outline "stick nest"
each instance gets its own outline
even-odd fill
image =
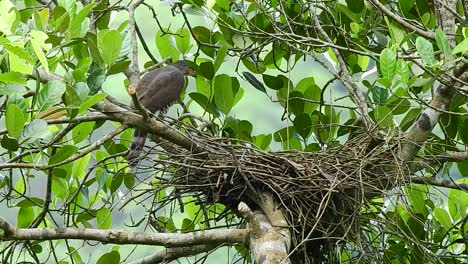
[[[406,169],[395,155],[399,146],[398,139],[385,139],[362,134],[341,145],[314,152],[289,151],[273,152],[265,152],[248,143],[224,138],[215,138],[199,133],[192,139],[199,145],[208,150],[203,153],[194,153],[178,148],[163,146],[164,157],[159,156],[155,166],[163,166],[165,171],[169,171],[171,176],[161,183],[162,188],[170,186],[175,187],[178,193],[195,195],[202,206],[220,202],[236,214],[238,202],[244,201],[255,210],[256,203],[256,193],[265,192],[273,193],[289,223],[296,259],[295,263],[305,262],[304,256],[315,257],[336,253],[337,245],[351,241],[358,242],[365,219],[362,212],[364,207],[370,208],[370,198],[392,188],[407,175]]]

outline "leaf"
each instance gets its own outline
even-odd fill
[[[43,87],[39,92],[36,98],[37,102],[36,104],[38,113],[47,109],[51,106],[59,102],[66,89],[66,87],[63,81],[53,80],[55,81],[49,81],[48,84]]]
[[[387,127],[392,126],[393,122],[393,116],[390,109],[387,107],[378,105],[378,106],[375,107],[374,112],[374,117],[377,122],[381,125]]]
[[[450,55],[451,53],[451,49],[449,45],[447,37],[444,31],[443,31],[439,28],[437,28],[435,32],[435,37],[438,48],[444,53],[442,54]]]
[[[266,86],[272,89],[277,90],[281,89],[284,85],[283,81],[281,78],[265,74],[263,74],[262,77],[264,82]]]
[[[11,33],[15,31],[15,25],[16,21],[20,19],[20,15],[16,8],[12,3],[11,1],[7,0],[3,0],[1,1],[0,2],[0,12],[1,16],[0,23],[0,32],[2,32],[6,35],[8,35],[13,34]]]
[[[183,28],[178,31],[178,34],[175,39],[176,43],[176,46],[180,53],[185,54],[190,50],[190,32],[187,28]]]
[[[71,145],[65,145],[59,149],[49,160],[49,165],[55,164],[63,161],[70,157],[75,153],[77,152],[79,148],[75,146]]]
[[[433,214],[434,212],[435,219],[444,227],[445,231],[449,230],[452,226],[452,223],[450,217],[447,212],[446,210],[439,208],[435,208]]]
[[[407,63],[403,60],[399,58],[396,64],[396,72],[399,76],[402,83],[407,84],[408,81],[410,77],[410,70]]]
[[[10,104],[7,108],[6,113],[6,128],[8,132],[9,135],[15,138],[18,138],[21,134],[24,127],[25,122],[25,118],[23,112],[18,106],[14,104]]]
[[[34,119],[33,121],[26,125],[19,139],[19,140],[22,144],[24,143],[28,143],[33,142],[43,137],[50,132],[47,128],[47,123],[45,120],[41,119]]]
[[[88,109],[101,101],[108,96],[105,94],[96,94],[94,95],[88,98],[88,99],[81,104],[79,112],[81,114],[85,113]]]
[[[122,39],[119,31],[115,30],[101,30],[97,36],[97,43],[99,51],[105,63],[110,66],[116,59],[119,55],[122,45]]]
[[[430,66],[435,64],[436,63],[436,59],[435,59],[433,47],[431,42],[421,37],[417,37],[416,42],[416,48],[424,63],[426,65]]]
[[[111,227],[112,223],[112,214],[109,208],[102,208],[96,212],[96,218],[99,229],[107,229]]]
[[[85,20],[86,19],[90,20],[87,17],[90,11],[96,6],[96,2],[92,2],[86,6],[81,9],[78,13],[73,19],[70,25],[69,33],[71,38],[80,37],[82,36],[82,27]]]
[[[321,90],[319,86],[315,84],[315,81],[313,77],[309,77],[311,78],[305,78],[303,79],[296,85],[295,90],[300,92],[303,94],[304,98],[313,102],[304,101],[304,112],[310,114],[319,107],[319,103],[321,99]]]
[[[0,74],[0,82],[16,84],[26,84],[26,80],[21,73],[17,72],[9,71],[11,72],[1,73]]]
[[[298,91],[294,91],[289,94],[289,108],[292,113],[297,116],[303,113],[304,113],[304,106],[305,104],[303,99],[304,97],[302,93]]]
[[[387,48],[386,48],[381,52],[380,59],[380,71],[383,77],[389,80],[392,80],[395,72],[396,66],[396,53],[391,50]]]
[[[47,71],[49,70],[48,63],[47,59],[43,50],[42,49],[41,44],[35,39],[31,39],[31,44],[35,53],[41,64],[45,69]]]
[[[254,75],[249,72],[242,72],[243,75],[248,82],[255,88],[260,91],[264,93],[266,93],[266,90],[263,84],[259,81],[258,80]]]
[[[305,140],[308,138],[311,132],[312,124],[311,117],[307,114],[304,113],[299,115],[295,118],[293,123],[297,133]]]
[[[452,55],[463,52],[467,52],[468,50],[468,38],[465,38],[462,42],[457,45],[452,51]]]
[[[96,122],[83,122],[85,123],[81,123],[74,128],[73,127],[72,134],[73,140],[75,144],[77,144],[85,139],[90,136],[94,127],[95,123]]]
[[[34,209],[31,207],[21,207],[18,212],[17,223],[17,227],[20,228],[26,228],[31,224],[34,219],[34,214],[35,216]]]
[[[218,49],[214,63],[214,72],[217,72],[222,64],[227,53],[228,47],[223,45],[220,49]]]
[[[215,77],[214,86],[214,98],[216,106],[225,114],[228,114],[233,106],[234,97],[232,89],[232,84],[231,79],[228,75],[224,74]]]
[[[189,97],[193,100],[205,110],[209,113],[213,115],[218,116],[217,110],[216,109],[214,105],[210,102],[206,96],[200,93],[191,93],[190,92]]]
[[[7,135],[4,135],[0,143],[1,146],[5,149],[10,151],[14,151],[18,150],[19,146],[19,143],[17,139],[16,138],[12,138]],[[0,178],[1,180],[1,176]]]
[[[204,76],[205,77],[209,80],[212,80],[214,76],[214,68],[213,63],[208,61],[209,62],[204,62],[200,64],[200,75]]]
[[[95,95],[100,89],[106,78],[106,74],[105,71],[95,66],[91,71],[90,69],[90,74],[88,78],[87,83],[88,86],[90,91],[89,92],[90,95]]]
[[[156,34],[155,40],[156,46],[158,50],[161,57],[161,58],[165,58],[172,57],[172,61],[177,61],[179,58],[179,52],[172,46],[170,42],[170,38],[171,34],[164,34],[160,29]],[[165,32],[172,33],[167,30],[169,29],[164,29]]]

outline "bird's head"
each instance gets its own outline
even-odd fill
[[[173,66],[177,68],[184,73],[184,75],[194,76],[194,77],[196,76],[196,72],[194,68],[193,68],[191,64],[184,60],[180,60],[170,64]]]

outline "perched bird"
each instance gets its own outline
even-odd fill
[[[186,75],[195,76],[195,72],[190,64],[183,60],[179,60],[167,66],[156,69],[144,75],[139,82],[136,88],[136,94],[138,97],[141,104],[152,113],[156,113],[158,111],[164,111],[174,103],[179,97],[183,89]],[[139,157],[141,151],[144,147],[147,135],[147,132],[135,129],[134,134],[129,153],[127,155],[127,161],[132,165]]]

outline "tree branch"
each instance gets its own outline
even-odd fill
[[[245,203],[241,202],[238,207],[239,212],[247,221],[251,230],[250,234],[249,247],[254,257],[255,263],[271,264],[282,263],[286,264],[291,263],[288,257],[289,246],[290,242],[287,237],[277,231],[272,225],[265,214],[261,211],[252,212],[250,208]],[[265,200],[264,202],[270,202]]]
[[[183,257],[193,256],[201,253],[208,252],[216,248],[218,246],[210,244],[211,245],[198,245],[190,247],[184,247],[168,248],[159,252],[129,263],[127,264],[148,264],[167,263],[177,259]]]
[[[43,240],[73,239],[99,241],[103,243],[122,244],[145,245],[150,245],[170,247],[184,247],[200,245],[217,244],[227,244],[231,245],[238,244],[246,244],[248,233],[247,229],[224,229],[199,231],[188,233],[154,233],[130,232],[123,230],[108,230],[96,229],[74,228],[17,228],[0,216],[0,227],[4,232],[0,235],[0,239],[6,241],[20,241]]]
[[[427,31],[426,31],[411,24],[407,22],[402,18],[393,12],[388,9],[378,0],[367,0],[387,16],[402,26],[411,31],[413,31],[417,33],[417,34],[430,39],[435,40],[435,36],[433,32]]]
[[[420,177],[414,176],[410,178],[410,182],[413,183],[422,184],[426,184],[434,186],[443,187],[453,189],[462,190],[468,192],[468,184],[464,183],[458,183],[452,180],[442,179],[438,179],[434,177]]]

